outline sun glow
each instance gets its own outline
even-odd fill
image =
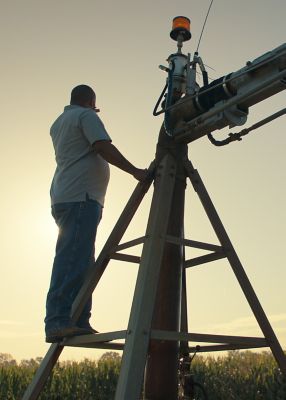
[[[39,235],[39,239],[41,239],[44,241],[51,241],[55,243],[58,235],[58,231],[59,231],[58,227],[50,214],[46,212],[45,212],[38,215],[36,227],[37,233]]]

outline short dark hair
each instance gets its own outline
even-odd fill
[[[95,97],[95,93],[92,88],[86,85],[82,84],[73,88],[71,92],[71,97],[70,104],[79,105],[89,102]]]

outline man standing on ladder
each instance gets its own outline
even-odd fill
[[[52,183],[50,192],[51,196],[52,214],[59,228],[50,286],[47,297],[45,322],[46,326],[46,342],[52,343],[59,342],[65,337],[96,333],[89,323],[92,302],[90,298],[83,310],[76,324],[71,322],[70,316],[72,305],[83,283],[86,271],[94,260],[94,246],[98,224],[101,218],[105,195],[109,179],[109,163],[132,175],[139,181],[145,179],[147,171],[143,169],[138,169],[125,158],[111,142],[110,138],[97,114],[95,92],[88,85],[79,85],[72,90],[70,105],[66,106],[63,113],[56,119],[51,128],[51,135],[54,146],[57,166]]]

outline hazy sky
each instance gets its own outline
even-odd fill
[[[44,355],[49,347],[44,341],[45,299],[50,277],[57,231],[50,213],[49,188],[55,167],[54,154],[49,135],[49,127],[68,102],[71,88],[80,83],[90,84],[96,91],[100,115],[116,146],[138,167],[148,166],[154,156],[157,137],[162,118],[152,116],[153,107],[165,83],[165,73],[157,69],[177,47],[169,37],[172,18],[183,14],[192,20],[192,39],[184,45],[184,52],[194,52],[210,0],[155,1],[37,0],[0,0],[1,104],[1,269],[0,292],[0,352],[11,353],[17,360]],[[285,178],[286,172],[285,149],[285,117],[247,136],[243,141],[223,148],[215,148],[204,138],[189,146],[189,156],[199,170],[248,275],[282,345],[286,347],[285,259],[286,189]],[[215,78],[243,67],[246,62],[282,44],[285,40],[286,0],[215,0],[200,48],[200,54],[207,65],[211,66],[210,77]],[[188,271],[189,323],[191,332],[254,335],[261,334],[228,263],[223,260]],[[100,332],[126,329],[138,266],[112,261],[94,294],[92,324]],[[112,167],[112,175],[96,246],[99,252],[136,184],[132,177]],[[218,243],[198,202],[189,185],[186,210],[186,230],[188,238]],[[286,106],[284,92],[251,109],[247,126]],[[126,235],[125,241],[144,235],[152,189]],[[94,350],[65,349],[61,359],[97,358],[100,353]],[[219,138],[228,134],[226,130],[215,134]]]

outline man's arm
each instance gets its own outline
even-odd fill
[[[147,175],[147,169],[138,169],[126,159],[114,145],[109,141],[101,140],[103,141],[96,141],[93,145],[93,147],[97,153],[101,155],[105,160],[111,164],[132,175],[138,180],[140,181],[145,179]]]

